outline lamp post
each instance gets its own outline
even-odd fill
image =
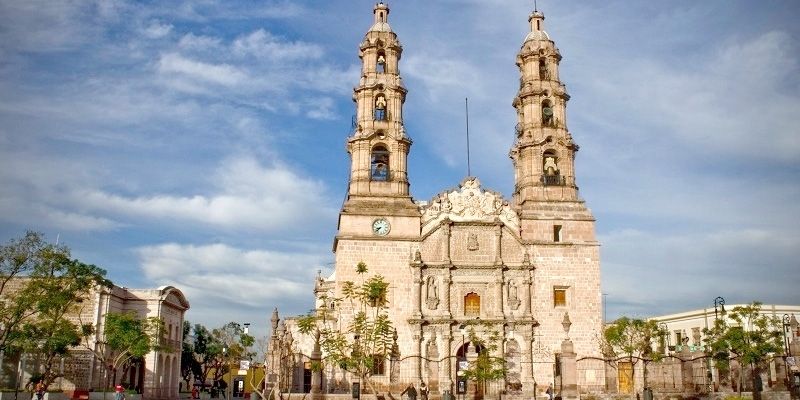
[[[715,320],[719,320],[719,316],[718,311],[724,315],[725,311],[724,304],[725,306],[725,300],[723,297],[719,296],[714,299],[715,319]]]
[[[228,351],[228,347],[224,344],[222,348],[223,361],[223,365],[227,367],[228,369],[228,375],[230,376],[231,371],[230,370],[230,364],[228,361],[228,356],[227,358]],[[222,390],[224,390],[223,397],[224,395],[226,399],[230,399],[229,398],[227,394],[227,388],[231,385],[227,385],[225,389]],[[223,382],[225,381],[224,378],[224,374],[223,377]]]
[[[782,320],[782,332],[784,337],[785,353],[785,359],[787,360],[792,357],[791,347],[787,331],[791,332],[791,318],[789,314],[784,314]],[[788,362],[784,362],[788,383],[788,387],[790,394],[790,398],[795,398],[794,383],[792,377],[792,373],[789,367]]]

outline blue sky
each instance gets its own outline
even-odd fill
[[[7,240],[33,228],[70,246],[79,259],[104,267],[116,284],[129,287],[178,286],[193,303],[188,319],[216,326],[228,320],[251,322],[262,332],[273,306],[288,314],[303,313],[312,306],[312,282],[317,270],[330,271],[332,240],[350,166],[344,147],[354,109],[350,94],[359,77],[358,45],[372,21],[372,1],[199,0],[195,1],[0,1],[0,239]],[[767,303],[798,304],[800,281],[800,129],[797,124],[800,113],[800,3],[793,1],[560,1],[543,0],[538,3],[546,16],[545,27],[562,52],[561,77],[569,90],[568,125],[580,149],[576,165],[581,194],[596,215],[609,319],[621,314],[644,316],[712,306],[715,296],[723,296],[729,304],[757,299]],[[511,105],[520,77],[513,61],[526,33],[532,2],[511,0],[391,1],[390,23],[405,47],[400,69],[409,93],[405,106],[406,130],[414,141],[409,159],[412,196],[421,201],[457,184],[466,174],[463,98],[470,97],[472,171],[485,185],[510,197],[514,180],[508,153],[514,137],[515,113]]]

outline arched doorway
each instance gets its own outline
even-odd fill
[[[484,383],[480,382],[468,381],[464,375],[463,371],[469,369],[469,360],[474,360],[477,356],[485,348],[480,344],[474,345],[470,342],[462,339],[462,343],[455,353],[456,355],[456,394],[465,394],[472,393],[475,399],[481,398],[484,391]]]

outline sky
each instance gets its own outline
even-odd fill
[[[318,271],[332,272],[332,240],[347,186],[349,159],[344,146],[354,111],[351,93],[359,78],[358,46],[372,22],[373,1],[196,0],[154,1],[104,0],[0,0],[0,239],[4,243],[33,229],[70,247],[76,259],[103,267],[116,285],[137,288],[171,285],[182,289],[191,303],[188,320],[216,327],[228,321],[251,322],[255,331],[264,333],[273,307],[285,315],[303,314],[313,306],[313,281]],[[644,317],[710,307],[719,295],[730,305],[758,300],[768,304],[800,304],[800,43],[800,1],[565,1],[541,0],[537,4],[546,17],[544,26],[562,53],[560,75],[570,94],[567,123],[579,150],[575,165],[580,192],[597,219],[607,320],[622,315]],[[405,47],[399,69],[409,92],[404,109],[406,131],[414,141],[408,161],[412,195],[422,201],[457,185],[467,175],[463,98],[469,98],[472,173],[487,187],[512,197],[513,173],[508,153],[514,139],[515,112],[511,104],[519,84],[515,57],[527,32],[532,2],[519,0],[391,0],[389,22]]]

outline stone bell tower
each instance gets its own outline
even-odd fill
[[[340,215],[339,232],[343,234],[394,236],[412,236],[418,234],[419,212],[409,194],[407,158],[412,142],[406,135],[403,123],[403,106],[407,91],[403,84],[399,70],[402,48],[400,42],[388,23],[389,6],[381,2],[374,6],[374,22],[359,47],[359,57],[362,62],[361,76],[358,86],[354,87],[353,99],[356,105],[356,112],[353,123],[354,129],[347,142],[347,150],[351,158],[351,166],[348,193]],[[377,226],[373,226],[377,218],[382,219]]]
[[[517,111],[516,140],[510,152],[515,172],[515,184],[514,199],[523,220],[522,227],[522,239],[552,242],[561,242],[569,233],[573,238],[585,241],[594,241],[593,217],[578,194],[575,175],[574,160],[579,147],[574,142],[567,126],[566,105],[570,97],[559,77],[559,64],[562,58],[560,52],[544,29],[544,15],[538,10],[529,15],[530,31],[517,55],[516,62],[521,74],[519,91],[512,104]],[[574,227],[578,220],[588,222],[590,226]],[[572,220],[576,223],[569,222],[561,223],[562,220]]]

